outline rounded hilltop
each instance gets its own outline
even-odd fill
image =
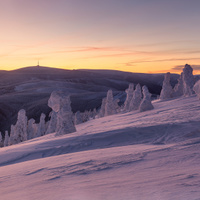
[[[44,66],[35,65],[37,66],[29,66],[21,68],[14,70],[12,70],[12,72],[19,73],[30,73],[34,74],[41,73],[62,73],[70,70],[56,68]]]

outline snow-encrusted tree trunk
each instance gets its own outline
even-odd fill
[[[11,131],[9,141],[9,145],[11,145],[19,143],[27,140],[27,122],[26,111],[23,109],[21,109],[18,113],[18,115],[16,125],[11,125]]]
[[[172,98],[172,87],[170,83],[170,72],[168,72],[167,74],[166,72],[164,79],[162,89],[160,95],[160,99],[163,100],[169,99]]]
[[[129,110],[131,111],[134,110],[138,110],[141,102],[142,100],[142,95],[141,88],[140,84],[137,84],[136,87],[135,91],[133,92],[133,96],[130,102],[130,106]]]
[[[184,96],[190,96],[194,93],[193,89],[194,83],[193,68],[189,65],[187,63],[183,69],[183,84],[184,90],[183,88]]]
[[[116,103],[113,98],[113,95],[112,90],[108,90],[106,99],[105,108],[105,116],[107,116],[112,115],[117,113],[116,107]]]
[[[179,97],[183,96],[184,92],[183,77],[183,73],[181,73],[180,78],[179,76],[178,82],[175,86],[173,90],[173,97]]]
[[[40,121],[38,126],[37,135],[36,133],[37,137],[39,137],[45,135],[46,129],[45,118],[46,116],[43,112],[40,117]]]
[[[131,100],[133,97],[134,88],[134,84],[132,83],[130,83],[129,86],[129,88],[125,91],[127,95],[126,98],[125,102],[124,103],[124,111],[129,111],[130,109],[130,104]]]
[[[75,125],[77,125],[83,123],[80,111],[77,111],[75,114],[75,121],[74,119]]]
[[[75,127],[73,123],[73,115],[71,109],[71,102],[69,96],[62,92],[56,91],[52,92],[52,93],[48,102],[48,106],[51,107],[54,112],[56,112],[57,116],[56,135],[60,135],[74,132],[76,131]]]
[[[4,145],[5,146],[3,147],[8,146],[9,140],[9,136],[8,131],[5,131]]]
[[[153,109],[154,108],[151,102],[151,94],[149,92],[147,87],[145,86],[142,87],[143,94],[143,98],[139,107],[139,111],[141,112]]]
[[[52,110],[49,115],[50,116],[50,120],[48,124],[47,130],[45,134],[54,133],[56,130],[57,119],[57,115],[55,111]]]

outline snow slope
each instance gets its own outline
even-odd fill
[[[77,126],[77,132],[59,137],[55,137],[54,133],[19,144],[0,149],[0,199],[5,200],[15,199],[16,200],[89,200],[173,200],[197,200],[200,196],[200,174],[199,170],[200,160],[200,102],[196,96],[191,97],[175,99],[168,101],[161,101],[157,100],[153,102],[155,109],[141,113],[137,111],[109,116],[102,118],[93,120]]]

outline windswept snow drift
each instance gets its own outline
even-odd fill
[[[188,200],[194,200],[199,198],[200,194],[200,174],[199,170],[200,160],[200,154],[199,150],[200,146],[200,102],[196,96],[175,99],[168,101],[154,101],[153,105],[155,109],[141,113],[137,111],[109,116],[98,119],[92,120],[76,126],[77,132],[63,136],[55,137],[54,133],[18,144],[0,149],[0,197],[4,200],[39,200],[121,200]]]

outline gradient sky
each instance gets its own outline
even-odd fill
[[[70,69],[84,69],[88,68],[97,69],[112,69],[135,72],[157,73],[170,71],[179,73],[182,66],[186,63],[193,65],[195,72],[200,72],[200,0],[0,0],[0,22],[1,26],[0,39],[0,69],[4,69],[9,70],[29,66],[37,65],[38,58],[40,61],[40,65]]]

